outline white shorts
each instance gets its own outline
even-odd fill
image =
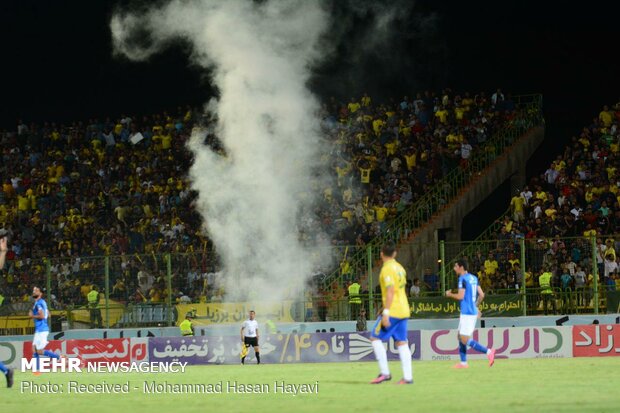
[[[33,343],[34,347],[38,350],[43,350],[47,345],[49,343],[47,339],[49,332],[47,331],[43,331],[45,332],[38,332],[34,334]]]
[[[475,329],[476,323],[478,318],[477,315],[464,315],[460,315],[458,331],[461,336],[467,336],[471,337]]]

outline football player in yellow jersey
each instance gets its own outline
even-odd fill
[[[385,244],[381,251],[381,259],[383,263],[379,278],[382,295],[383,309],[382,314],[377,320],[371,332],[371,341],[380,369],[380,374],[370,384],[378,384],[392,379],[388,366],[386,349],[382,343],[392,337],[398,350],[403,372],[403,378],[397,384],[413,384],[412,371],[412,356],[407,339],[407,322],[410,316],[410,310],[406,292],[406,270],[395,260],[396,254],[396,248],[394,244]]]

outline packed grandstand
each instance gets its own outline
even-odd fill
[[[7,178],[0,192],[0,221],[12,232],[11,247],[1,287],[6,302],[28,301],[31,283],[45,284],[49,274],[54,304],[59,307],[84,305],[92,284],[101,284],[103,267],[97,257],[115,257],[118,269],[110,274],[109,296],[121,302],[165,302],[168,298],[190,302],[219,301],[225,293],[217,283],[218,255],[201,229],[201,219],[192,206],[195,196],[186,177],[192,158],[185,145],[194,127],[210,122],[200,111],[188,107],[149,116],[123,115],[117,118],[94,119],[67,124],[18,122],[16,130],[3,132],[3,172]],[[322,149],[323,159],[334,175],[333,185],[321,189],[321,199],[316,211],[316,224],[329,236],[336,251],[361,249],[384,229],[385,225],[408,208],[453,168],[466,168],[471,154],[492,150],[486,143],[497,131],[526,118],[511,96],[499,90],[489,93],[457,93],[447,89],[439,93],[429,92],[378,103],[366,94],[341,102],[333,98],[322,106],[322,126],[330,144]],[[533,179],[510,200],[510,209],[495,232],[484,234],[489,242],[471,253],[470,259],[485,288],[498,291],[513,287],[520,282],[518,239],[535,240],[531,247],[538,252],[525,272],[528,287],[536,287],[542,270],[554,271],[554,284],[561,288],[564,269],[570,274],[572,287],[588,284],[588,258],[588,239],[560,240],[555,237],[600,237],[599,272],[608,279],[615,279],[616,240],[608,234],[617,233],[620,222],[617,175],[618,127],[620,110],[606,108],[570,142],[541,176]],[[174,268],[174,282],[168,286],[164,276],[165,263],[157,258],[166,253],[181,255]],[[422,292],[436,290],[440,285],[419,273],[412,276],[422,279]],[[339,299],[346,294],[344,284],[330,293]],[[331,262],[316,272],[327,272],[339,264]]]

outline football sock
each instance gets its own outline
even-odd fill
[[[390,375],[387,359],[387,355],[386,350],[381,340],[373,340],[372,343],[375,355],[379,364],[380,370],[381,375]]]
[[[403,372],[403,378],[408,381],[412,381],[412,361],[411,359],[412,355],[408,344],[398,346],[399,357],[401,361]]]
[[[467,343],[469,346],[479,352],[487,354],[489,350],[487,348],[476,341],[472,339],[469,339]]]
[[[241,362],[243,365],[246,357],[246,356],[245,356],[241,358]]]
[[[467,346],[464,344],[459,340],[459,351],[460,359],[462,364],[466,364],[467,362],[467,353],[466,355],[467,350]]]
[[[257,364],[260,364],[260,352],[255,352],[256,357],[257,361]]]
[[[8,373],[8,369],[1,361],[0,363],[0,372],[4,373],[2,374],[6,374]]]
[[[36,360],[35,365],[36,363],[36,371],[39,371],[40,366],[39,359],[40,355],[39,357],[38,351],[37,353],[35,349],[34,355],[33,355]]]
[[[59,355],[51,351],[47,350],[45,350],[44,353],[45,356],[52,358],[59,359],[60,357]]]

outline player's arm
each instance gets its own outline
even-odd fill
[[[483,291],[479,285],[477,287],[477,295],[476,306],[479,306],[484,299],[485,295]]]
[[[37,314],[34,314],[32,310],[29,311],[29,316],[30,318],[42,320],[42,319],[47,318],[46,315],[47,312],[42,310],[41,306],[40,308],[39,306],[39,310]]]
[[[389,319],[390,309],[393,301],[394,295],[394,286],[390,285],[385,287],[386,295],[385,306],[382,313],[382,325],[386,327],[389,327],[390,323]]]
[[[454,299],[458,301],[463,300],[465,293],[465,288],[459,288],[458,291],[458,293],[454,293],[450,290],[446,290],[446,294],[445,292],[446,297]]]

